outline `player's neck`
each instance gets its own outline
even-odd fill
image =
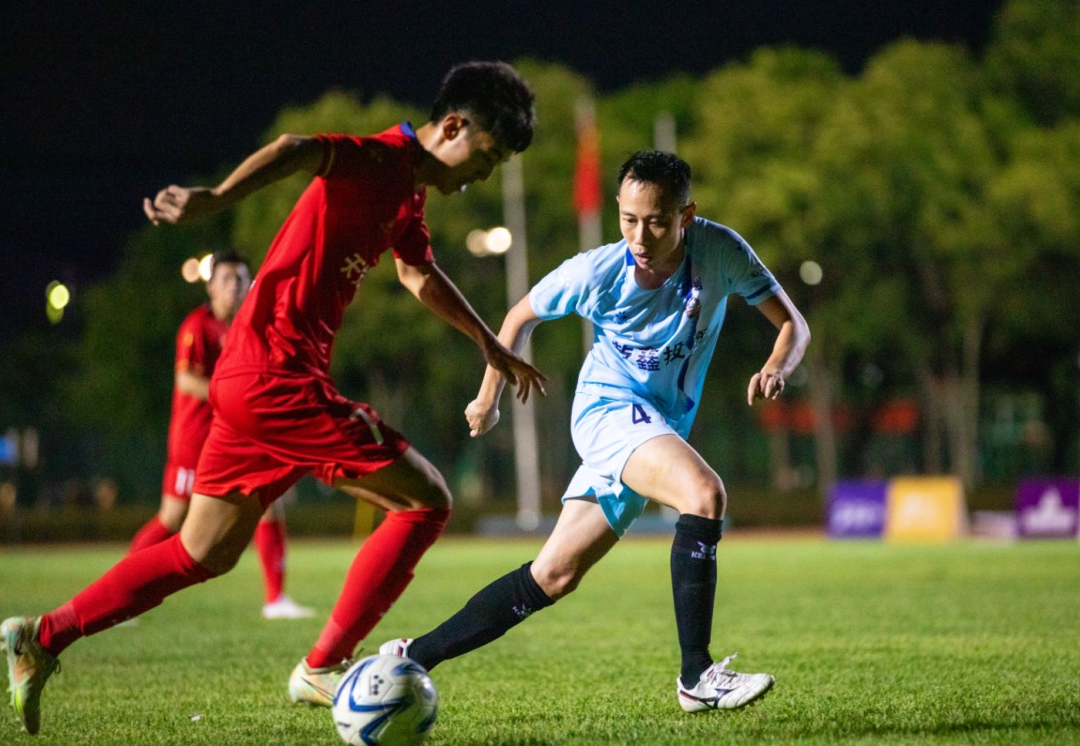
[[[678,269],[681,265],[685,254],[685,240],[683,240],[663,264],[651,269],[643,268],[635,263],[635,280],[640,288],[644,290],[650,290],[658,288],[666,282]]]
[[[211,311],[216,320],[230,323],[235,316],[235,312],[231,305],[225,306],[215,305],[212,301],[210,304]]]
[[[420,147],[414,170],[414,185],[417,190],[434,183],[436,170],[444,167],[435,157],[431,155],[430,150],[437,136],[437,125],[429,122],[415,130],[417,141]]]

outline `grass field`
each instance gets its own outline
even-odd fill
[[[1075,544],[913,546],[734,537],[721,544],[713,651],[716,658],[739,650],[737,670],[771,672],[777,687],[758,706],[736,713],[683,714],[673,696],[678,657],[668,575],[668,544],[657,541],[627,541],[599,566],[576,593],[486,648],[435,669],[442,709],[429,744],[854,744],[945,743],[1080,744],[1080,548]],[[322,620],[265,622],[258,616],[262,581],[250,551],[233,574],[183,593],[144,616],[139,625],[116,629],[77,643],[63,655],[63,672],[52,679],[44,695],[42,744],[338,744],[328,711],[290,706],[283,693],[289,672],[320,631]],[[536,542],[451,539],[439,543],[422,562],[416,580],[366,644],[370,649],[388,637],[420,634],[455,610],[480,586],[535,555]],[[0,617],[50,609],[105,570],[123,551],[120,546],[0,550]],[[296,599],[328,613],[354,548],[347,543],[296,542],[290,546],[290,591]],[[0,745],[31,743],[8,708],[0,719]]]

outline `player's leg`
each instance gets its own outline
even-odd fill
[[[262,608],[262,616],[267,619],[295,619],[312,617],[315,613],[312,609],[296,604],[284,591],[286,559],[286,530],[284,502],[278,499],[266,509],[256,528],[254,542],[263,574],[265,594],[265,602]]]
[[[388,512],[377,529],[364,541],[347,574],[342,592],[318,640],[290,677],[289,694],[292,701],[324,706],[331,705],[334,686],[358,642],[366,636],[411,581],[416,564],[441,533],[450,513],[451,497],[445,481],[436,468],[411,446],[401,456],[388,465],[362,478],[337,477],[333,485]]]
[[[262,508],[257,498],[237,494],[224,498],[194,497],[190,514],[180,533],[165,541],[124,558],[100,578],[63,605],[39,618],[13,617],[4,622],[0,631],[7,656],[13,705],[28,731],[37,733],[40,723],[39,700],[44,684],[57,667],[56,657],[75,640],[104,630],[157,606],[169,595],[231,569],[250,539]]]
[[[726,506],[726,495],[721,480],[696,451],[678,435],[670,434],[647,440],[632,453],[622,472],[622,482],[638,493],[674,508],[680,512],[671,552],[671,574],[676,621],[682,657],[681,671],[677,688],[681,705],[686,711],[740,707],[764,695],[772,685],[773,678],[765,674],[737,674],[726,669],[726,662],[715,666],[709,650],[716,588],[716,549],[721,536],[721,523]]]
[[[406,654],[430,670],[441,662],[467,653],[497,639],[532,614],[552,604],[575,589],[587,571],[619,541],[598,504],[583,500],[566,500],[556,527],[535,560],[499,578],[474,595],[461,610],[430,632],[413,640],[396,640],[384,645],[382,651]]]
[[[129,554],[161,542],[179,532],[187,513],[192,492],[195,469],[182,467],[170,462],[166,467],[163,482],[161,502],[158,513],[145,524],[134,537],[129,548]]]

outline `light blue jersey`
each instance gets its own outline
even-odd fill
[[[538,283],[529,294],[533,311],[544,321],[575,313],[592,322],[595,332],[594,342],[579,375],[577,391],[608,399],[621,400],[643,399],[657,409],[672,425],[688,431],[697,410],[704,380],[726,313],[727,295],[738,294],[753,306],[780,291],[780,285],[735,230],[697,217],[685,232],[685,256],[678,270],[659,288],[650,291],[639,288],[635,279],[634,260],[625,239],[572,257]]]
[[[728,295],[740,294],[753,306],[780,291],[780,286],[742,238],[727,227],[697,217],[685,233],[685,258],[675,273],[658,289],[644,290],[637,286],[634,260],[625,239],[570,258],[536,285],[530,293],[531,308],[544,321],[575,313],[594,323],[595,339],[579,376],[571,423],[572,439],[583,461],[562,499],[583,499],[598,502],[611,528],[621,537],[647,504],[647,499],[621,483],[623,469],[634,451],[648,440],[669,434],[687,439],[698,407],[705,376],[724,320]]]

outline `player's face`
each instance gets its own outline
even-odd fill
[[[216,312],[223,313],[230,318],[236,314],[251,285],[250,271],[246,265],[234,263],[222,263],[215,266],[213,274],[207,284],[207,290],[212,306]]]
[[[620,229],[639,268],[652,272],[674,270],[682,259],[682,242],[685,230],[693,219],[696,207],[694,203],[680,205],[674,195],[667,194],[661,185],[625,179],[620,188],[618,198],[620,217]]]
[[[468,184],[488,179],[497,166],[512,155],[512,151],[498,143],[493,136],[462,115],[450,113],[440,124],[442,138],[431,152],[443,167],[435,182],[436,188],[444,195],[464,190]]]

